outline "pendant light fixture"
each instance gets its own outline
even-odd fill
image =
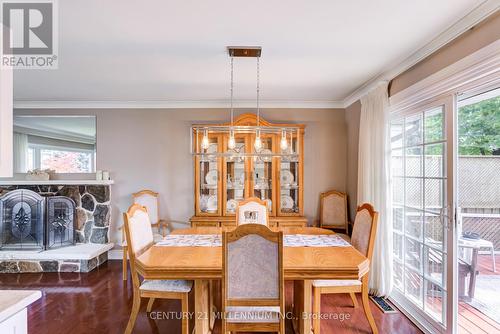
[[[191,133],[192,148],[197,148],[191,154],[205,158],[219,157],[228,158],[238,157],[242,159],[249,157],[279,157],[291,159],[296,159],[299,154],[298,147],[294,152],[292,142],[294,137],[298,139],[302,134],[300,127],[291,125],[280,128],[263,126],[261,128],[260,111],[260,65],[261,47],[227,47],[230,58],[230,123],[227,125],[193,125]],[[234,57],[251,57],[256,58],[256,125],[234,125]],[[236,142],[235,135],[239,133],[242,134],[253,134],[254,140],[252,144],[253,148],[250,153],[236,149]],[[222,134],[226,134],[228,140],[226,149],[207,151],[211,144],[209,138],[209,133]],[[276,153],[272,147],[265,147],[261,136],[275,136],[279,138],[280,134],[279,148]]]

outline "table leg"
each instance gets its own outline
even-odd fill
[[[294,331],[298,334],[311,334],[311,326],[312,304],[312,280],[295,280],[294,283],[294,311],[293,309],[294,319],[293,323]]]
[[[210,285],[208,280],[195,280],[194,284],[195,294],[195,334],[204,334],[211,333],[210,326],[210,314],[209,291],[209,285]]]

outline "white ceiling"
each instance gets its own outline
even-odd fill
[[[95,144],[96,130],[96,116],[14,116],[13,124],[16,132],[52,138]]]
[[[258,45],[263,47],[261,63],[261,96],[264,101],[285,105],[303,102],[329,102],[342,101],[355,90],[384,71],[400,63],[485,1],[481,0],[430,0],[408,1],[395,0],[319,1],[229,1],[225,0],[193,1],[72,0],[59,2],[59,70],[16,70],[14,93],[16,103],[43,101],[74,103],[134,102],[139,103],[184,102],[186,106],[227,100],[229,96],[229,59],[224,48],[229,45]],[[235,59],[235,100],[252,100],[255,95],[255,59],[240,59]]]

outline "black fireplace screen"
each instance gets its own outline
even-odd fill
[[[75,216],[75,204],[73,200],[67,197],[61,196],[47,197],[47,210],[46,233],[47,248],[52,248],[65,246],[74,244],[75,236],[74,226]]]
[[[0,197],[0,249],[11,250],[41,250],[59,247],[74,244],[75,203],[72,199],[61,196],[49,197],[46,199],[35,192],[24,189],[16,189]],[[47,210],[44,209],[47,204]]]

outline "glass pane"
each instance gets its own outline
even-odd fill
[[[442,218],[437,214],[426,213],[424,218],[425,230],[425,239],[426,245],[439,249],[443,250],[444,233],[442,221]]]
[[[402,262],[403,258],[403,237],[401,234],[395,233],[393,235],[393,250],[394,256],[401,260]]]
[[[254,160],[253,169],[253,177],[254,185],[253,196],[265,201],[270,212],[272,211],[272,186],[273,182],[272,177],[272,160],[273,160],[272,156],[264,156],[260,157],[256,157]],[[265,153],[272,154],[272,137],[263,137],[262,139],[263,149]],[[295,178],[290,186],[291,187],[296,186]]]
[[[397,206],[393,206],[393,226],[394,230],[402,232],[403,231],[404,211],[403,207]]]
[[[422,161],[423,157],[422,156],[423,152],[422,151],[422,147],[414,147],[406,149],[406,157],[405,162],[406,166],[406,176],[414,177],[418,177],[423,176],[422,169]]]
[[[443,207],[444,199],[444,180],[440,179],[425,179],[425,210],[434,212],[439,213]]]
[[[406,237],[405,240],[405,257],[406,265],[410,267],[417,272],[421,272],[422,247],[421,243],[413,239]]]
[[[393,199],[394,203],[395,203],[403,205],[404,197],[404,178],[395,178],[392,180],[393,194]]]
[[[406,198],[406,205],[416,208],[422,208],[422,202],[423,192],[422,179],[407,178],[406,181],[405,192]]]
[[[405,144],[407,146],[412,146],[422,144],[423,140],[422,122],[423,122],[422,118],[422,114],[418,114],[410,117],[406,119],[405,132],[405,139],[406,137]]]
[[[408,298],[413,302],[422,308],[423,281],[420,275],[411,270],[405,269],[405,283],[406,289],[405,293]]]
[[[226,206],[226,213],[235,213],[237,202],[245,198],[245,162],[243,157],[231,157],[225,158],[226,164],[226,172],[227,176],[226,185],[226,195],[227,199]],[[236,137],[235,139],[236,143],[235,148],[231,150],[227,152],[233,152],[236,154],[245,153],[245,139]]]
[[[199,161],[200,181],[200,190],[199,207],[201,212],[210,213],[216,213],[218,209],[218,186],[219,174],[216,157],[212,155],[201,156]],[[218,142],[217,138],[209,138],[209,145],[206,151],[207,154],[218,152]]]
[[[391,123],[391,147],[396,148],[402,147],[403,145],[403,119],[400,119],[402,120],[395,121]]]
[[[423,212],[421,211],[410,208],[406,208],[405,234],[418,240],[422,240],[423,232]]]
[[[392,162],[391,160],[392,174],[394,176],[403,176],[403,150],[399,149],[397,150],[393,150],[392,153]]]
[[[444,127],[443,108],[439,107],[425,112],[425,142],[433,142],[443,140],[444,136]]]
[[[435,319],[439,322],[443,323],[444,319],[444,314],[443,310],[446,302],[445,299],[445,291],[439,286],[430,281],[425,280],[425,311]]]
[[[402,290],[403,288],[403,264],[396,260],[393,261],[394,279],[394,286],[399,289]]]
[[[299,165],[298,158],[282,157],[280,165],[280,172],[279,179],[281,196],[279,206],[282,213],[299,213]],[[295,136],[292,139],[292,153],[298,153],[298,142]]]
[[[425,176],[430,177],[443,177],[446,175],[445,170],[445,156],[444,143],[438,143],[440,144],[425,145]]]
[[[424,247],[424,274],[427,279],[432,281],[440,286],[444,286],[443,278],[443,274],[445,267],[446,262],[443,253],[439,251],[429,247]]]
[[[93,167],[92,158],[93,152],[87,152],[69,151],[50,149],[40,149],[40,169],[50,169],[55,171],[58,173],[89,173],[93,172]]]

